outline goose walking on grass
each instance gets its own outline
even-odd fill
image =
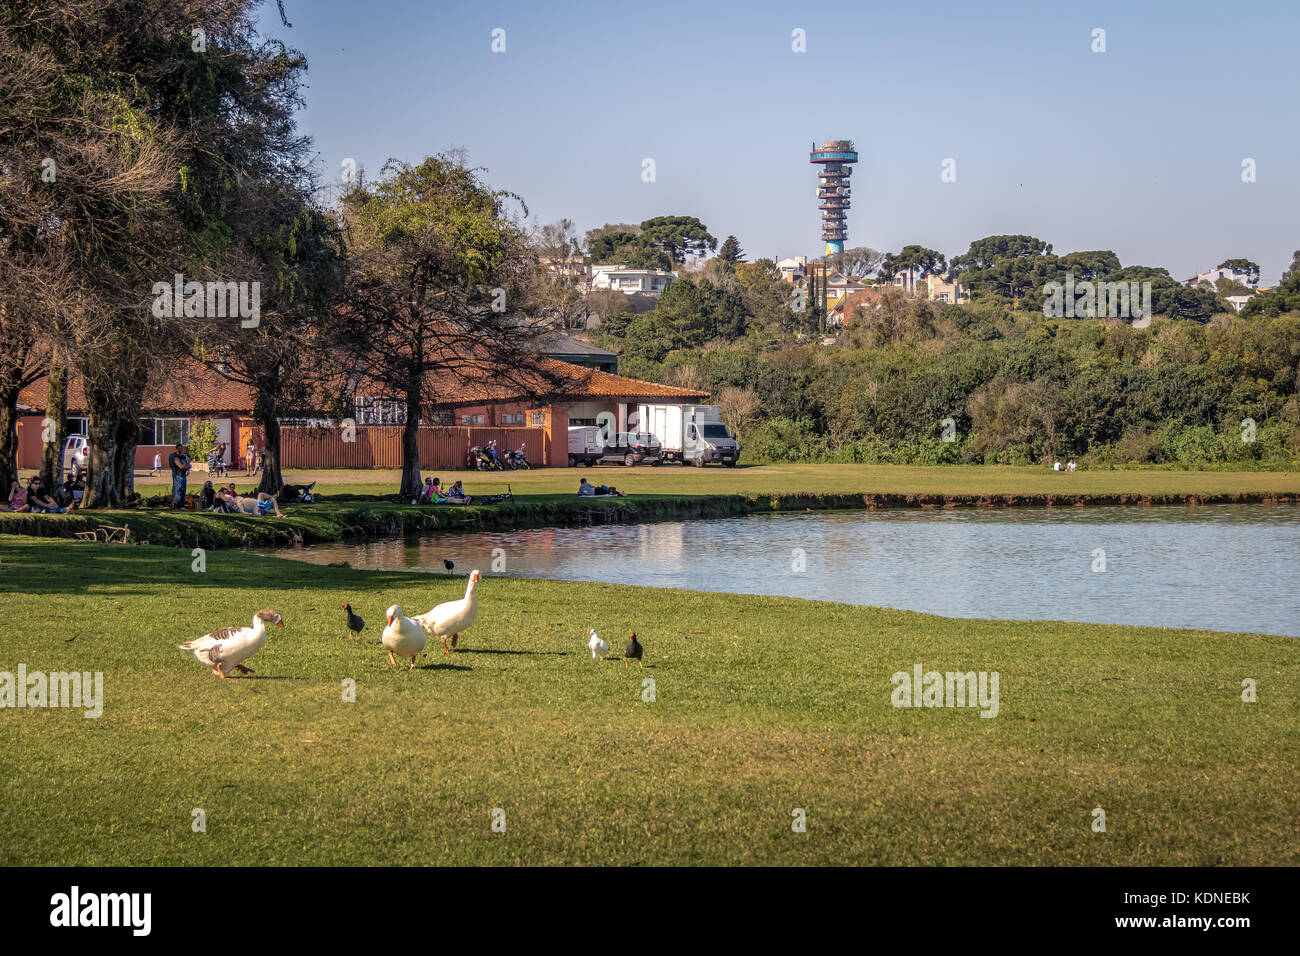
[[[243,664],[265,644],[268,636],[267,625],[285,627],[280,613],[271,609],[258,610],[253,617],[251,627],[223,627],[194,640],[177,646],[183,651],[192,652],[199,662],[210,667],[219,678],[226,679],[232,670],[236,669],[242,674],[250,674],[255,672]]]
[[[587,645],[591,652],[593,662],[597,661],[604,657],[609,651],[609,645],[602,639],[598,635],[595,629],[589,629],[589,640]]]
[[[398,666],[394,655],[411,659],[408,673],[415,669],[416,659],[427,643],[428,635],[423,627],[415,620],[403,616],[400,604],[388,607],[386,614],[386,626],[381,638],[383,646],[388,650],[390,661],[394,667]]]
[[[432,635],[440,638],[445,653],[449,654],[457,645],[459,634],[467,629],[475,621],[478,610],[475,590],[480,577],[480,571],[476,569],[470,573],[464,599],[440,604],[414,619]],[[451,635],[451,645],[449,650],[447,642],[447,635]]]

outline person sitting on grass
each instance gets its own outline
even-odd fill
[[[239,513],[240,510],[237,503],[238,497],[234,489],[234,482],[216,489],[216,496],[212,510],[221,513]]]
[[[446,492],[441,501],[450,504],[468,505],[472,502],[472,497],[467,495],[464,490],[461,481],[457,480]]]
[[[70,499],[70,509],[79,508],[84,497],[84,480],[79,476],[71,473],[65,485],[65,489]]]
[[[45,494],[39,477],[35,477],[30,481],[27,491],[27,503],[33,513],[48,513],[61,514],[66,513],[67,509],[59,505]]]
[[[27,494],[18,481],[14,479],[11,483],[9,498],[0,506],[3,510],[19,513],[25,513],[30,511],[30,507],[27,502]]]
[[[199,510],[210,510],[215,506],[217,495],[211,480],[207,480],[204,485],[200,493],[198,501],[198,506]]]
[[[419,504],[435,504],[442,501],[443,495],[439,484],[440,480],[436,477],[426,477],[424,486],[419,497]]]

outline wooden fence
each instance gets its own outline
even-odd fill
[[[318,468],[400,468],[402,463],[401,426],[355,426],[355,436],[339,428],[317,428],[298,426],[285,426],[280,429],[281,467],[301,469]],[[483,446],[494,439],[500,452],[525,446],[525,453],[533,466],[549,464],[550,457],[546,429],[519,427],[491,427],[429,426],[419,428],[418,443],[421,468],[465,468],[468,449],[475,444]]]

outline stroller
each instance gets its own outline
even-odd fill
[[[210,476],[215,477],[226,477],[228,473],[224,462],[215,448],[207,457],[207,465]]]

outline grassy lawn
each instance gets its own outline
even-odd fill
[[[0,671],[102,670],[106,704],[99,720],[66,709],[0,709],[0,864],[684,864],[1299,864],[1300,643],[1292,639],[1090,625],[955,620],[902,612],[778,599],[489,577],[480,585],[481,613],[453,658],[427,653],[414,673],[392,669],[377,641],[390,602],[414,613],[462,595],[465,579],[354,571],[220,550],[196,574],[189,551],[0,536]],[[972,709],[892,708],[890,675],[919,663],[927,670],[998,671],[1001,712],[991,720]],[[223,683],[174,646],[220,625],[241,624],[264,605],[279,609],[287,624],[251,662],[257,676]],[[617,651],[634,628],[646,647],[645,670],[585,655],[585,628],[595,626]],[[706,483],[778,480],[783,470],[662,472],[663,480]],[[344,634],[345,600],[369,621],[363,640]],[[1225,476],[1137,473],[1137,481],[1215,481]],[[833,471],[792,469],[789,482],[840,481]],[[961,469],[935,469],[928,481],[971,479]],[[1242,703],[1241,682],[1256,679],[1258,703]],[[791,832],[793,809],[807,811],[807,833]],[[207,833],[191,832],[193,809],[206,811]],[[1092,809],[1106,811],[1107,833],[1092,832]],[[493,808],[505,810],[506,832],[491,831]],[[356,680],[356,702],[342,700],[347,679]],[[645,679],[654,679],[656,701],[642,700]],[[1081,473],[1063,481],[1114,479]],[[557,481],[545,472],[524,482]]]
[[[574,494],[583,473],[596,483],[612,484],[629,493],[689,494],[878,493],[929,494],[1125,494],[1300,493],[1300,468],[1285,472],[1184,471],[1155,469],[1089,470],[1066,474],[1039,467],[782,464],[755,466],[694,468],[675,465],[626,467],[612,465],[587,468],[550,468],[519,472],[430,471],[424,474],[442,477],[445,486],[459,477],[471,494],[493,494],[506,490],[507,483],[519,494]],[[400,485],[400,473],[395,470],[288,470],[284,473],[286,482],[320,481],[316,489],[323,494],[393,494]],[[146,494],[160,493],[171,481],[146,477],[137,477],[137,486]],[[257,478],[245,479],[237,472],[232,478],[241,490],[254,485]],[[197,492],[206,476],[197,473],[189,488]]]

